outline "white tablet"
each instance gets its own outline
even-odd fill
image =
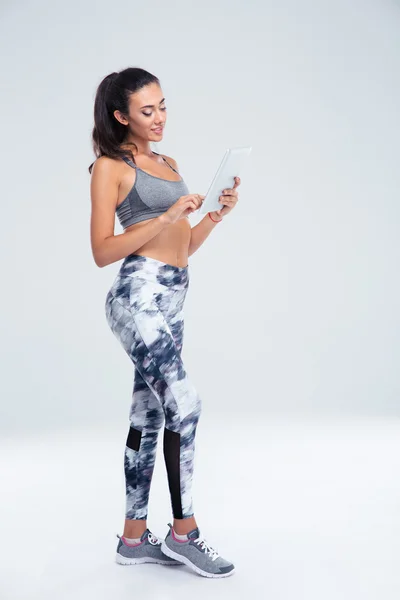
[[[244,147],[228,148],[225,153],[218,169],[213,179],[202,204],[198,212],[203,213],[220,210],[224,205],[220,203],[219,198],[223,189],[233,188],[235,182],[234,177],[239,176],[242,168],[253,147]]]

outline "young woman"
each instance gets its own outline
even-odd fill
[[[97,90],[94,107],[93,149],[97,158],[88,169],[91,174],[91,246],[96,265],[102,267],[124,259],[105,299],[105,311],[108,324],[135,366],[129,431],[125,445],[126,510],[124,531],[117,544],[117,562],[124,564],[155,562],[168,565],[186,564],[205,577],[223,577],[234,573],[234,565],[220,556],[201,536],[194,515],[191,493],[196,429],[201,410],[201,400],[186,372],[181,356],[184,329],[183,306],[189,283],[188,257],[197,250],[216,226],[238,201],[237,187],[241,180],[237,177],[233,188],[225,190],[221,198],[222,208],[206,216],[192,229],[187,216],[200,207],[205,196],[190,193],[173,158],[152,151],[149,143],[161,141],[166,120],[166,105],[158,78],[141,68],[129,68],[104,77]],[[157,538],[147,527],[147,509],[159,430],[164,426],[163,448],[174,520],[164,540]],[[115,213],[124,230],[122,234],[114,235]]]

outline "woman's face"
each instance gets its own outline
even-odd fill
[[[146,85],[140,90],[130,95],[129,102],[129,118],[127,122],[130,132],[134,137],[152,141],[161,141],[163,134],[163,130],[166,120],[166,106],[160,86],[155,83]]]

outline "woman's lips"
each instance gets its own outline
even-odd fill
[[[158,129],[152,129],[153,132],[154,130],[154,132],[159,134],[162,133],[163,128],[162,127]]]

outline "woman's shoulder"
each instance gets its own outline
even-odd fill
[[[100,168],[112,168],[112,166],[120,165],[123,161],[122,158],[116,158],[105,155],[102,155],[95,160],[93,164],[96,165],[101,165]]]
[[[93,174],[101,174],[107,176],[118,176],[123,170],[124,161],[119,158],[114,158],[104,155],[99,157],[94,161],[93,166]]]

